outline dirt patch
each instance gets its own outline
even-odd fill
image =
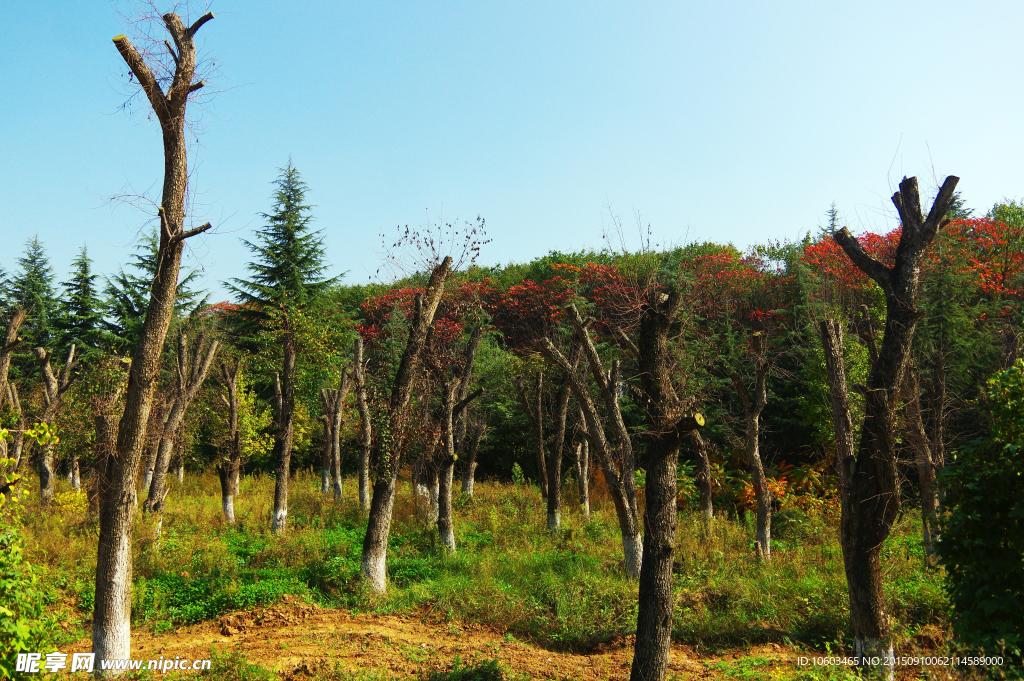
[[[133,656],[137,658],[208,658],[213,647],[225,653],[237,649],[250,661],[279,672],[288,680],[315,678],[320,670],[331,669],[336,665],[353,670],[373,670],[414,677],[429,669],[448,669],[457,655],[465,662],[495,658],[511,671],[538,679],[576,679],[580,681],[613,681],[628,678],[633,649],[632,637],[608,644],[591,654],[557,653],[508,637],[477,625],[429,622],[415,615],[376,615],[326,609],[291,597],[271,607],[231,613],[215,620],[156,635],[142,628],[133,632]],[[769,643],[729,655],[704,657],[685,646],[673,646],[670,673],[682,679],[724,678],[734,660],[756,656],[767,659],[758,671],[768,672],[772,668],[793,666],[797,654],[791,649]],[[90,641],[81,639],[70,652],[89,651]]]

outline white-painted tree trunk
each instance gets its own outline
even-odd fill
[[[895,665],[891,664],[894,654],[894,649],[891,643],[877,639],[854,637],[854,657],[861,661],[860,668],[864,678],[886,681],[892,681],[895,677]]]
[[[622,537],[625,571],[628,577],[632,579],[639,579],[643,552],[642,534],[638,533],[632,536],[624,533]]]
[[[554,532],[560,531],[561,515],[560,511],[556,511],[553,513],[547,513],[547,522],[549,531]]]
[[[183,484],[184,480],[184,476],[185,470],[183,464],[179,464],[177,470],[177,476],[179,484]]]

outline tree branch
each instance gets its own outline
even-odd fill
[[[166,98],[151,70],[136,49],[124,34],[113,37],[113,42],[121,55],[139,82],[158,117],[163,121],[168,114]]]
[[[214,18],[214,12],[209,12],[197,20],[193,24],[188,30],[188,36],[193,37],[199,29],[206,23]]]
[[[205,86],[205,81],[200,81],[189,86],[186,94],[191,94],[191,93],[200,89]]]
[[[163,40],[164,44],[167,48],[170,55],[174,61],[177,68],[179,65],[179,59],[172,46],[167,40]]]
[[[468,404],[485,393],[483,388],[479,388],[468,395],[457,403],[453,409],[453,420],[456,420]]]
[[[832,234],[834,240],[860,270],[875,281],[887,292],[890,286],[890,276],[891,270],[867,254],[856,238],[849,231],[847,227]]]
[[[201,226],[190,230],[180,232],[171,236],[170,239],[170,244],[174,244],[178,242],[205,232],[212,228],[212,224],[208,222]]]

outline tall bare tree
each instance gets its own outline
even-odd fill
[[[851,624],[854,636],[854,654],[862,660],[872,658],[885,659],[893,655],[893,634],[882,591],[881,549],[899,512],[900,504],[895,441],[895,420],[908,364],[915,327],[922,315],[917,306],[922,256],[940,228],[949,222],[944,217],[951,203],[958,178],[951,176],[946,178],[927,216],[922,215],[917,178],[904,178],[892,199],[901,220],[902,228],[893,266],[887,266],[868,255],[846,227],[834,233],[833,238],[855,265],[878,284],[886,298],[886,318],[884,335],[875,360],[872,364],[865,390],[865,410],[858,450],[851,467],[849,489],[842,499],[841,540],[850,599]],[[872,674],[893,678],[893,667],[884,665],[870,670]]]
[[[136,483],[146,438],[146,428],[160,366],[160,356],[173,314],[182,250],[186,239],[210,229],[210,223],[191,229],[185,229],[185,203],[188,180],[187,153],[185,137],[186,107],[190,95],[204,86],[204,81],[194,82],[196,67],[195,35],[214,15],[208,12],[187,28],[176,13],[163,15],[163,22],[174,43],[169,49],[174,63],[173,74],[165,90],[137,49],[125,35],[115,36],[113,42],[147,98],[161,127],[165,163],[161,202],[159,210],[160,228],[159,260],[139,341],[133,351],[123,414],[118,425],[116,447],[107,459],[99,494],[100,518],[92,640],[94,652],[99,659],[130,659],[130,615],[132,572],[132,512],[136,504]]]

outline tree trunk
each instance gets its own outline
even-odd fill
[[[468,448],[465,458],[463,460],[462,479],[461,492],[470,498],[473,498],[475,478],[475,471],[477,467],[477,455],[481,440],[486,430],[486,425],[483,425],[475,431]]]
[[[707,450],[707,445],[698,431],[694,430],[690,432],[690,437],[697,461],[697,482],[700,494],[699,509],[700,514],[705,523],[709,524],[713,522],[714,518],[711,465]]]
[[[283,360],[283,375],[279,378],[275,377],[275,397],[276,413],[274,454],[278,462],[276,472],[272,530],[276,533],[285,532],[288,509],[288,490],[294,430],[294,404],[295,374],[297,351],[293,332],[289,329],[285,333]]]
[[[369,510],[370,500],[369,462],[372,445],[372,433],[370,413],[367,402],[365,378],[363,359],[363,340],[360,336],[355,339],[354,356],[354,371],[357,394],[357,406],[360,417],[361,429],[358,465],[358,480],[359,506],[362,511]]]
[[[437,521],[440,543],[444,550],[454,556],[456,549],[451,501],[453,482],[454,458],[444,462],[439,473],[438,513]]]
[[[334,415],[334,421],[332,431],[333,444],[332,449],[331,472],[333,495],[336,500],[341,501],[343,496],[343,481],[341,469],[341,436],[343,412],[344,405],[342,397],[342,403],[336,411]]]
[[[927,217],[922,216],[916,178],[904,179],[893,199],[901,218],[902,228],[893,266],[887,267],[869,256],[846,228],[832,235],[853,263],[881,287],[886,299],[886,325],[882,343],[871,369],[865,391],[865,412],[858,452],[850,472],[850,489],[842,498],[841,540],[850,598],[851,623],[854,637],[854,654],[862,659],[876,656],[883,659],[893,654],[893,635],[883,596],[880,551],[899,512],[900,503],[894,431],[895,411],[903,385],[916,323],[922,314],[917,308],[921,258],[938,230],[947,223],[943,218],[950,204],[958,179],[951,176],[946,178]],[[881,665],[868,667],[870,675],[893,679],[894,667]]]
[[[541,339],[541,350],[561,371],[569,381],[574,397],[583,412],[589,438],[613,499],[619,524],[624,555],[625,573],[632,579],[639,578],[643,551],[634,475],[635,461],[631,442],[619,409],[618,398],[614,390],[619,368],[615,361],[609,375],[605,374],[599,357],[583,321],[575,307],[570,305],[568,309],[575,330],[574,343],[581,346],[587,359],[591,374],[598,386],[606,404],[616,440],[614,452],[604,433],[604,429],[588,388],[576,374],[573,363],[562,354],[548,338]]]
[[[223,462],[217,466],[217,470],[220,481],[222,496],[222,510],[225,521],[229,524],[235,523],[234,500],[238,490],[238,485],[239,463],[238,459],[230,459],[226,462]]]
[[[328,425],[324,437],[324,445],[321,454],[321,493],[325,494],[330,494],[332,489],[331,476],[333,468],[332,464],[334,457],[333,445],[334,445],[330,428]]]
[[[850,483],[848,472],[854,460],[854,442],[853,427],[850,409],[843,350],[844,330],[841,322],[834,320],[824,320],[818,325],[823,345],[827,380],[830,392],[835,444],[835,458],[834,463],[839,480],[840,491],[848,489]]]
[[[228,408],[228,456],[226,460],[222,459],[216,465],[221,484],[222,496],[222,510],[226,523],[231,524],[235,523],[234,500],[238,493],[241,458],[241,436],[239,420],[240,399],[238,393],[238,379],[240,364],[236,362],[232,368],[222,361],[221,366],[221,385],[224,391],[220,396],[222,401]]]
[[[81,489],[80,465],[77,451],[73,451],[71,457],[71,483],[74,493],[80,493]]]
[[[34,348],[34,353],[44,378],[44,395],[46,406],[41,416],[41,422],[52,426],[61,407],[63,396],[73,380],[72,370],[78,365],[75,360],[76,346],[72,344],[65,364],[60,372],[55,373],[51,364],[52,354],[41,347]],[[39,461],[40,493],[42,503],[47,506],[53,499],[56,474],[55,467],[55,442],[43,443]]]
[[[766,379],[770,366],[765,356],[765,336],[760,332],[753,332],[753,352],[755,368],[755,380],[752,396],[748,393],[743,381],[737,373],[731,373],[731,379],[742,401],[745,417],[745,449],[748,465],[751,471],[753,489],[757,505],[756,516],[757,525],[755,543],[758,556],[768,560],[771,556],[770,538],[771,530],[771,492],[767,485],[759,450],[759,418],[767,402]]]
[[[590,518],[589,477],[589,442],[585,437],[576,445],[576,457],[575,462],[577,477],[578,490],[580,501],[581,512],[585,520],[589,522]]]
[[[552,532],[560,532],[561,524],[561,496],[562,460],[565,438],[569,399],[571,394],[571,390],[568,379],[563,379],[555,395],[554,415],[555,429],[553,447],[547,452],[547,479],[548,483],[547,500],[547,518],[548,530]]]
[[[100,513],[100,535],[97,558],[95,600],[93,624],[93,652],[98,659],[130,659],[131,533],[135,493],[155,386],[160,371],[160,357],[174,309],[181,256],[185,239],[210,228],[209,224],[190,230],[184,230],[184,206],[188,175],[184,130],[186,105],[190,93],[201,87],[202,83],[193,83],[196,59],[193,37],[203,24],[214,17],[209,13],[201,17],[189,28],[185,28],[176,14],[168,13],[162,17],[177,47],[174,76],[166,93],[131,42],[123,34],[114,38],[115,45],[145,93],[161,124],[165,163],[164,180],[159,213],[161,232],[158,263],[139,340],[133,352],[123,415],[118,426],[117,445],[101,486]]]
[[[149,448],[145,464],[144,482],[142,489],[142,494],[148,498],[152,485],[157,463],[160,438],[156,437]],[[165,419],[167,414],[163,414],[160,420],[161,424]]]
[[[424,293],[417,296],[415,309],[405,349],[401,358],[386,411],[381,420],[386,432],[376,432],[376,441],[371,452],[377,478],[374,484],[366,534],[364,538],[361,566],[363,575],[374,592],[382,595],[386,590],[386,553],[394,503],[395,488],[404,444],[405,422],[414,381],[426,342],[427,333],[433,322],[453,260],[447,256],[433,271]]]
[[[645,500],[643,561],[640,573],[636,643],[630,681],[664,681],[668,668],[674,607],[672,571],[677,519],[677,463],[682,434],[696,430],[705,423],[701,414],[684,415],[683,404],[673,387],[668,334],[683,299],[677,290],[667,294],[652,289],[641,311],[637,350],[637,360],[646,413],[647,435],[647,470]]]
[[[11,395],[8,388],[9,370],[14,351],[21,342],[18,336],[18,332],[28,313],[20,308],[14,308],[6,328],[3,341],[0,345],[0,410],[2,410],[5,400],[9,398],[12,403],[16,401]]]
[[[40,499],[44,505],[48,505],[53,499],[55,478],[54,469],[54,454],[52,445],[44,445],[40,453],[39,464],[40,492]]]

